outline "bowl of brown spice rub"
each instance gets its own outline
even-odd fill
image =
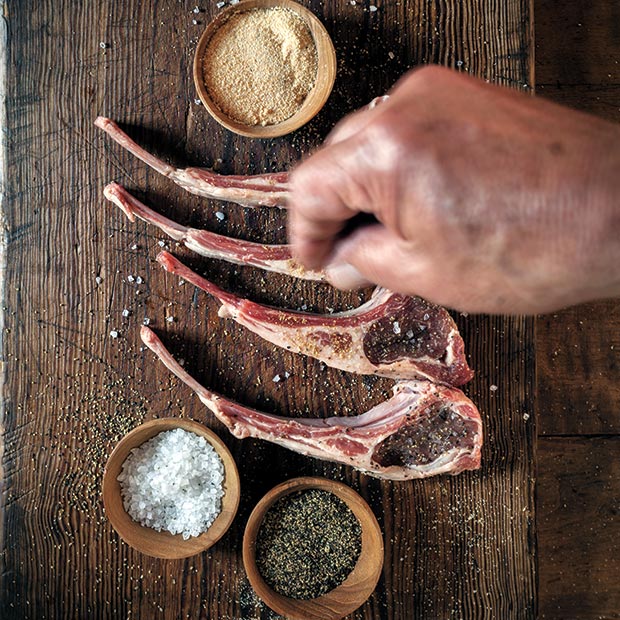
[[[243,542],[243,562],[250,583],[259,597],[274,611],[294,620],[336,620],[351,613],[365,602],[375,590],[383,565],[384,554],[381,530],[371,509],[361,496],[345,484],[319,477],[304,477],[293,479],[276,486],[262,498],[251,514],[246,527]]]
[[[285,135],[304,125],[318,113],[330,95],[336,76],[336,57],[333,44],[323,24],[310,10],[291,0],[245,0],[223,10],[207,27],[200,39],[195,53],[193,72],[195,85],[200,99],[212,117],[229,130],[246,137],[267,138]]]

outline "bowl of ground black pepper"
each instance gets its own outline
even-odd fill
[[[277,486],[264,496],[250,515],[243,538],[243,562],[250,583],[260,598],[276,612],[294,620],[335,620],[350,614],[368,599],[376,587],[383,565],[383,541],[380,528],[372,511],[363,498],[347,485],[324,478],[303,477],[290,480]]]
[[[336,58],[333,44],[324,26],[312,12],[292,0],[245,0],[223,10],[208,26],[199,41],[194,58],[194,81],[200,99],[211,116],[222,125],[235,133],[249,137],[266,138],[281,136],[298,129],[318,113],[330,95],[336,75]]]

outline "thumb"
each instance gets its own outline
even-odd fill
[[[359,229],[337,243],[331,259],[325,269],[328,279],[333,286],[345,290],[357,289],[373,283],[404,294],[415,294],[418,283],[417,279],[422,276],[427,260],[420,256],[415,243],[404,239],[380,224],[376,224]]]

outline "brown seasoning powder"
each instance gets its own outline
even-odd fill
[[[317,72],[317,49],[310,31],[304,21],[292,10],[279,7],[248,10],[234,14],[218,29],[207,46],[203,63],[203,75],[208,93],[215,105],[232,120],[248,125],[267,125],[279,123],[293,116],[299,109],[315,84]]]

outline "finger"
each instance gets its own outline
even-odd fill
[[[331,253],[334,243],[349,219],[358,213],[367,202],[357,180],[360,171],[351,154],[355,149],[347,141],[327,147],[317,152],[295,170],[291,176],[291,191],[289,199],[288,232],[290,241],[295,258],[308,268],[319,269]]]
[[[360,229],[336,245],[331,260],[325,268],[328,280],[336,287],[345,290],[355,289],[372,283],[406,294],[419,294],[419,290],[428,288],[429,265],[422,252],[416,251],[414,242],[406,241],[382,225],[378,224]]]

